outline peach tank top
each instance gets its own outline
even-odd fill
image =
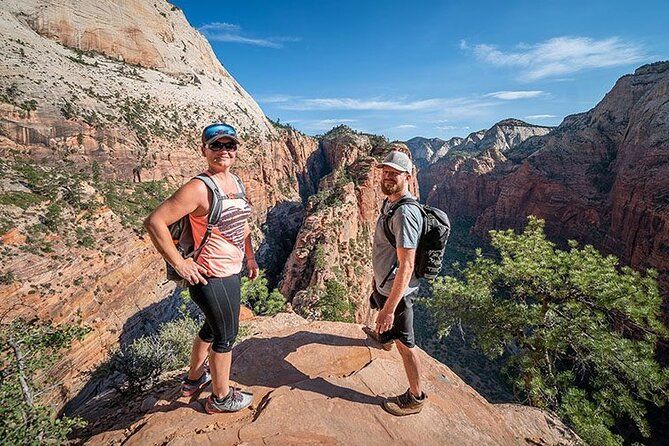
[[[226,277],[241,272],[244,255],[244,241],[248,233],[246,224],[251,213],[252,209],[246,200],[239,198],[229,199],[223,198],[221,215],[212,232],[208,241],[197,258],[197,263],[205,267],[208,271],[207,275],[211,277]],[[196,250],[199,248],[207,227],[208,215],[198,216],[189,215]],[[211,178],[217,183],[219,190],[223,190],[215,178]]]

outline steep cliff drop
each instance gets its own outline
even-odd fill
[[[620,258],[622,262],[638,269],[656,268],[665,297],[669,295],[669,215],[667,211],[669,191],[669,62],[659,62],[638,68],[634,74],[623,76],[597,106],[588,112],[569,116],[554,130],[547,135],[530,139],[505,153],[506,161],[496,164],[494,168],[478,171],[474,169],[448,176],[430,192],[427,201],[449,210],[455,217],[464,216],[476,218],[475,232],[482,234],[493,228],[522,228],[528,213],[546,219],[546,231],[552,237],[577,240],[582,243],[589,243]]]
[[[309,170],[319,146],[313,138],[273,125],[246,91],[225,70],[202,35],[190,26],[181,10],[164,1],[7,1],[0,8],[0,217],[1,254],[0,313],[9,319],[21,316],[59,322],[80,322],[94,330],[81,343],[77,343],[51,373],[62,384],[49,393],[54,405],[60,406],[82,388],[86,372],[95,367],[118,342],[129,342],[176,314],[178,303],[164,299],[173,289],[163,281],[162,261],[141,231],[141,220],[160,199],[203,168],[198,140],[201,127],[215,120],[229,121],[239,129],[243,143],[234,171],[242,177],[255,210],[254,235],[257,243],[266,237],[260,229],[268,216],[302,213],[301,193],[311,193],[315,182]],[[270,267],[278,270],[284,263],[272,248],[292,243],[291,237],[261,249]],[[285,218],[299,226],[301,219]]]

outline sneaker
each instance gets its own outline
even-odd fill
[[[221,399],[217,398],[213,394],[208,397],[204,405],[205,410],[208,414],[212,414],[230,412],[237,412],[249,406],[253,400],[253,394],[242,392],[238,389],[231,387],[227,396]]]
[[[389,341],[386,343],[380,343],[380,338],[378,332],[371,328],[364,325],[363,330],[367,335],[380,344],[382,349],[388,351],[392,350],[393,344],[394,346],[394,341]]]
[[[195,394],[200,391],[205,387],[211,382],[211,376],[206,370],[198,380],[192,380],[188,379],[187,375],[184,377],[181,389],[182,396],[187,397],[193,396]]]
[[[419,413],[422,409],[427,399],[427,395],[423,392],[420,398],[414,396],[409,389],[406,392],[400,395],[385,399],[382,405],[385,410],[390,413],[397,416],[401,416]]]

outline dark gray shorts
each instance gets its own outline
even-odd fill
[[[384,344],[396,339],[401,341],[405,345],[410,348],[415,347],[415,341],[413,323],[413,303],[416,293],[412,293],[403,297],[398,304],[394,314],[394,322],[390,331],[379,334],[379,341]],[[371,308],[382,309],[388,297],[382,295],[375,289],[370,297]]]

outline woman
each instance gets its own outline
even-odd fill
[[[205,410],[209,413],[231,412],[241,410],[252,403],[252,395],[229,387],[229,377],[232,357],[230,353],[239,329],[240,285],[240,273],[245,254],[250,278],[255,279],[258,275],[258,269],[250,239],[248,219],[252,209],[243,197],[243,187],[238,178],[229,171],[236,159],[239,142],[235,129],[228,124],[216,123],[203,128],[201,152],[208,162],[208,169],[205,173],[213,179],[223,197],[221,215],[195,262],[192,258],[184,259],[174,245],[168,226],[185,216],[189,215],[196,251],[200,245],[207,227],[210,205],[209,190],[201,180],[193,179],[183,186],[157,208],[145,221],[145,226],[156,248],[182,278],[189,282],[190,295],[205,315],[205,322],[193,343],[189,372],[183,383],[182,392],[184,396],[194,395],[212,381],[213,393],[206,401]],[[211,379],[204,366],[208,356],[211,370]]]

